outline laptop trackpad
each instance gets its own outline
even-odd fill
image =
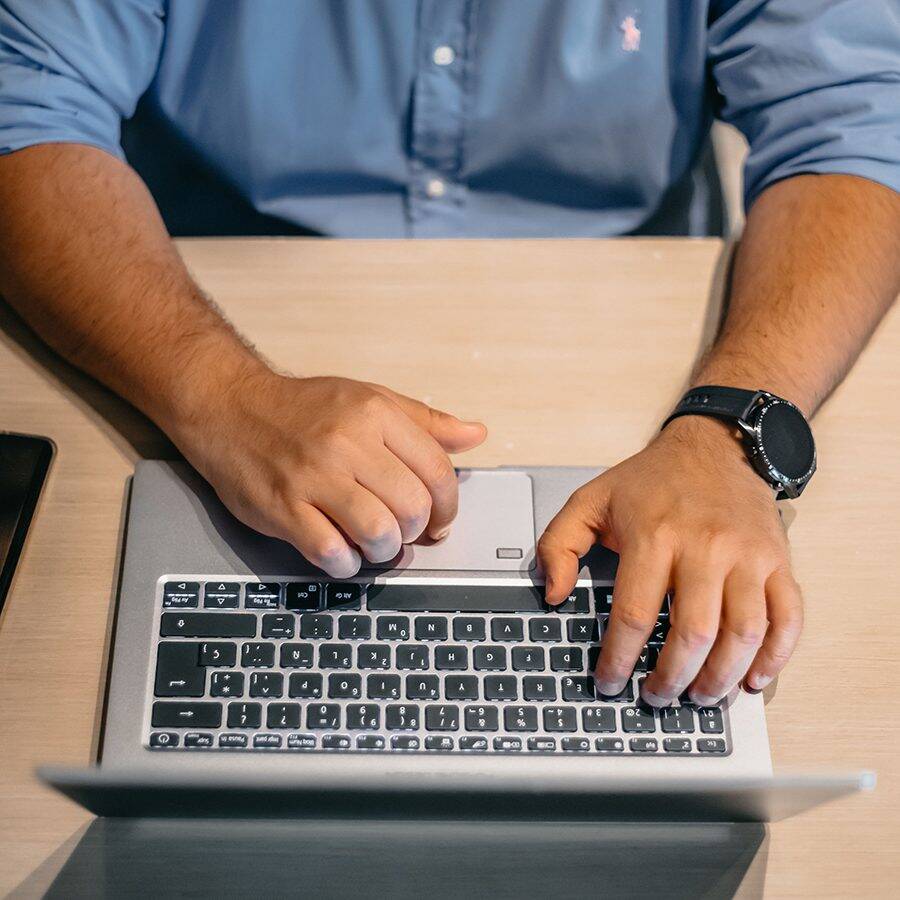
[[[475,471],[459,470],[459,510],[448,537],[439,543],[428,545],[406,545],[395,560],[372,568],[392,568],[408,570],[471,571],[527,571],[534,567],[534,547],[535,543],[532,480],[526,473],[511,471]]]

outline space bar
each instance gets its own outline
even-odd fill
[[[369,610],[460,612],[543,612],[546,608],[543,599],[543,589],[526,585],[492,586],[383,584],[369,586],[367,593]]]

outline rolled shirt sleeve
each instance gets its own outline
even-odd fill
[[[120,157],[120,122],[132,115],[138,100],[152,81],[157,66],[163,37],[163,0],[5,0],[0,6],[0,155],[39,143],[72,142],[96,146]]]
[[[861,176],[900,191],[900,4],[895,0],[734,0],[712,4],[709,34],[709,61],[720,99],[719,116],[742,131],[750,145],[744,176],[745,204],[747,208],[766,187],[779,180],[801,173],[835,173]]]

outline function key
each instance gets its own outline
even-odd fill
[[[537,616],[530,619],[529,626],[529,633],[531,641],[537,641],[544,642],[561,640],[561,624],[559,620],[554,618]]]
[[[470,752],[485,752],[488,748],[488,741],[486,737],[480,736],[462,736],[459,740],[459,744],[460,750]]]
[[[295,617],[289,614],[266,614],[262,616],[262,629],[261,636],[264,638],[292,638],[294,635],[295,621]]]
[[[709,753],[718,754],[725,753],[726,749],[726,745],[724,739],[708,738],[697,739],[697,750],[702,753]]]
[[[524,623],[520,618],[510,617],[494,617],[491,622],[491,634],[492,640],[499,641],[514,641],[519,642],[524,640]]]
[[[495,751],[504,752],[517,752],[522,750],[522,742],[521,738],[515,737],[509,737],[499,736],[494,738],[493,745]]]
[[[641,753],[654,753],[658,751],[658,741],[654,738],[632,738],[629,742],[629,748],[632,752]]]
[[[317,738],[311,734],[294,733],[289,735],[288,734],[287,745],[289,749],[302,750],[316,749]]]
[[[425,740],[425,749],[435,751],[451,751],[454,747],[454,739],[447,735],[428,735]]]
[[[589,588],[576,588],[569,597],[560,604],[554,608],[556,612],[566,614],[584,614],[590,612]]]
[[[484,641],[486,638],[486,627],[485,618],[477,617],[460,616],[453,619],[453,634],[455,640],[464,641]]]
[[[622,739],[617,737],[613,738],[609,737],[595,739],[595,749],[601,753],[620,753],[624,752],[624,743]]]
[[[556,750],[556,739],[547,737],[530,737],[527,742],[527,746],[530,751],[545,752],[552,752]]]
[[[665,738],[663,742],[664,751],[671,753],[690,753],[692,748],[690,739],[684,738]]]
[[[377,735],[359,735],[356,740],[356,748],[362,750],[383,750],[385,747],[385,740],[383,736]]]
[[[199,604],[199,582],[168,582],[164,584],[163,593],[163,606],[167,608],[196,608]]]
[[[219,609],[235,609],[239,607],[240,591],[240,584],[235,582],[206,582],[204,589],[204,607]]]
[[[323,736],[321,745],[323,749],[344,750],[350,749],[351,743],[350,738],[345,735],[328,734]]]
[[[598,615],[610,614],[612,608],[613,586],[594,587],[594,593],[596,609]]]
[[[149,744],[151,748],[161,749],[174,748],[178,746],[180,739],[179,734],[174,732],[153,732],[150,736]]]
[[[595,642],[599,641],[599,632],[597,618],[574,618],[567,621],[567,630],[568,640],[574,642]]]
[[[244,607],[250,609],[274,610],[278,608],[281,595],[281,584],[276,583],[249,583],[245,587]]]
[[[395,750],[405,750],[407,751],[418,750],[420,746],[420,741],[419,737],[411,735],[396,735],[391,738],[391,748]]]
[[[408,617],[404,616],[380,616],[377,620],[377,638],[380,640],[407,640],[410,635],[410,626]]]
[[[248,742],[248,738],[246,734],[232,733],[219,734],[218,742],[218,746],[223,749],[241,749],[246,747]]]
[[[322,593],[321,585],[317,583],[289,582],[285,588],[285,607],[290,610],[297,611],[314,611],[319,609]]]
[[[721,709],[717,707],[706,707],[697,709],[701,732],[709,734],[721,734],[724,730],[723,718]]]
[[[271,734],[266,733],[254,735],[253,746],[256,749],[277,749],[281,747],[282,743],[282,736],[277,734]]]
[[[361,608],[362,585],[355,583],[326,583],[325,588],[325,609],[356,610]]]
[[[579,737],[565,737],[561,739],[561,747],[563,751],[572,752],[588,752],[591,748],[591,743],[589,738]]]
[[[444,617],[426,616],[418,616],[415,621],[415,636],[417,640],[427,640],[442,641],[447,640],[448,634],[448,626],[447,621]]]

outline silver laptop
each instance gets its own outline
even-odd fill
[[[204,482],[185,465],[142,461],[133,477],[100,765],[88,771],[47,770],[46,779],[96,812],[112,814],[308,815],[425,812],[429,815],[764,820],[873,783],[868,774],[773,779],[762,696],[738,692],[717,707],[698,708],[686,701],[658,711],[639,703],[640,681],[652,667],[668,628],[668,600],[626,690],[617,697],[597,696],[591,676],[610,610],[617,557],[599,547],[584,559],[573,594],[557,609],[546,608],[535,552],[536,538],[574,489],[598,473],[580,468],[532,468],[459,471],[460,512],[448,539],[432,546],[408,546],[389,566],[373,567],[344,582],[326,578],[287,544],[254,533],[230,516]]]

